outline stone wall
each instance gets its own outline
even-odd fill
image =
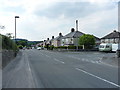
[[[4,68],[10,61],[14,59],[16,55],[14,51],[10,50],[2,50],[2,68]]]

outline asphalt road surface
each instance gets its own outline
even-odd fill
[[[3,88],[116,88],[120,87],[118,84],[118,67],[113,65],[109,65],[101,62],[101,58],[106,55],[111,56],[110,54],[101,53],[97,52],[55,52],[44,50],[38,50],[34,49],[32,50],[25,50],[20,52],[15,60],[14,60],[3,69]]]

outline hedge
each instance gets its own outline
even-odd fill
[[[2,42],[1,46],[2,44],[2,49],[10,50],[14,50],[14,51],[18,50],[17,46],[13,40],[12,40],[8,37],[0,34],[0,39],[2,40],[1,44]]]
[[[77,46],[76,46],[70,45],[72,46],[57,46],[59,47],[52,46],[48,46],[48,49],[53,50],[53,48],[56,49],[77,49]],[[83,49],[83,47],[82,46],[78,46],[78,49]],[[44,48],[47,48],[47,46],[44,46]]]

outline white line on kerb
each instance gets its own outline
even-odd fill
[[[97,78],[108,83],[113,85],[117,87],[120,87],[120,86],[112,82],[102,78],[92,74],[81,69],[77,68],[75,69],[85,73],[89,75]]]
[[[55,58],[54,59],[54,60],[64,64],[66,63]]]

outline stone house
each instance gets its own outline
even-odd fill
[[[53,39],[51,43],[51,45],[55,46],[53,47],[57,47],[61,46],[61,40],[63,36],[62,33],[59,33],[59,36]]]
[[[101,38],[101,43],[107,43],[118,44],[120,41],[120,32],[119,32],[115,30],[114,31]]]
[[[61,42],[61,46],[67,46],[72,45],[77,46],[78,44],[79,37],[83,35],[85,33],[83,33],[79,31],[75,31],[75,30],[76,29],[72,28],[70,33],[69,33],[63,37],[62,38]]]
[[[68,46],[72,45],[77,46],[79,45],[79,38],[86,33],[83,33],[77,30],[76,29],[76,32],[74,28],[72,28],[70,33],[69,33],[62,38],[61,42],[61,46]],[[94,36],[95,38],[95,42],[96,46],[100,44],[100,39],[98,37]]]

